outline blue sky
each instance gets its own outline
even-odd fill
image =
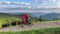
[[[30,9],[35,8],[60,8],[60,0],[0,0],[0,11],[1,13],[3,9],[4,12],[12,12],[12,11],[16,12],[19,11],[17,12],[22,11],[24,10],[19,10],[22,8],[30,8]],[[57,12],[55,11],[51,10],[53,11],[47,11],[48,12]],[[44,12],[47,10],[43,11],[45,10],[41,11],[42,12]],[[24,11],[28,11],[26,9]],[[59,9],[58,12],[59,14]],[[11,10],[11,9],[12,9],[13,10]],[[39,9],[39,11],[40,11],[40,10]]]
[[[35,5],[39,7],[46,7],[44,8],[48,7],[46,8],[50,7],[48,8],[52,7],[50,8],[59,7],[60,5],[60,0],[0,0],[1,3],[1,1],[6,2],[19,2],[30,3],[31,6],[35,6]]]

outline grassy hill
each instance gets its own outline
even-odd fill
[[[0,21],[4,24],[8,22],[9,21],[13,21],[11,22],[16,21],[21,21],[21,17],[17,15],[10,14],[4,13],[0,13]]]

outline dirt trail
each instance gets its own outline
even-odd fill
[[[47,28],[56,27],[60,27],[60,22],[46,22],[48,23],[44,22],[39,23],[41,22],[39,22],[35,24],[34,23],[32,27],[30,27],[26,25],[24,25],[26,26],[22,28],[19,26],[14,26],[10,28],[11,27],[8,27],[0,29],[0,32],[4,32],[2,31],[7,32],[11,31],[11,32],[24,30],[28,30],[40,28]]]

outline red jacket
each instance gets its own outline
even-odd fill
[[[26,18],[28,18],[30,17],[26,14],[25,13],[22,17],[22,20],[23,24],[26,24]]]

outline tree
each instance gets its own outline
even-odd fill
[[[44,21],[48,21],[48,19],[46,18],[44,18]]]
[[[59,20],[58,17],[54,17],[56,18],[53,18],[53,20]]]
[[[43,21],[42,16],[41,14],[39,20],[41,23]]]

